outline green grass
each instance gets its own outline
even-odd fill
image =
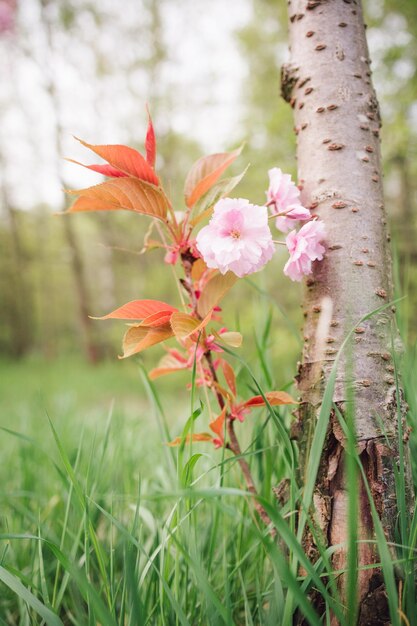
[[[0,362],[2,462],[0,496],[0,625],[96,626],[179,625],[289,625],[299,609],[313,626],[323,623],[308,599],[309,592],[317,588],[325,600],[327,620],[333,611],[344,626],[352,624],[357,586],[355,513],[357,482],[362,470],[356,450],[352,411],[338,418],[347,435],[349,512],[347,580],[349,608],[342,607],[335,583],[338,573],[331,570],[331,551],[321,545],[319,560],[312,566],[301,548],[302,529],[296,528],[295,511],[301,506],[301,525],[309,525],[312,491],[331,406],[331,377],[313,440],[307,484],[302,494],[294,479],[298,453],[286,433],[290,422],[290,410],[267,407],[237,425],[242,447],[260,490],[260,500],[278,532],[279,542],[272,541],[267,531],[258,524],[236,460],[226,451],[217,451],[209,444],[195,444],[174,450],[161,443],[181,433],[190,414],[189,429],[207,430],[208,410],[204,393],[184,391],[185,376],[150,384],[138,361],[110,362],[91,368],[74,357],[51,363],[34,360],[18,363]],[[397,551],[389,545],[371,502],[377,541],[393,624],[401,624],[399,606],[412,626],[417,624],[414,571],[417,545],[417,515],[411,516],[401,507],[397,531]],[[241,387],[261,393],[278,385],[268,348],[274,319],[267,310],[252,351],[247,368],[245,359],[235,361]],[[410,410],[410,424],[416,420],[417,390],[413,380],[415,357],[410,349],[403,370]],[[399,431],[400,463],[396,476],[399,502],[405,502],[403,432]],[[275,501],[272,490],[284,476],[290,477],[290,498],[281,506]],[[417,436],[411,432],[411,449],[416,450]],[[398,572],[402,576],[401,596],[398,592]]]
[[[177,468],[177,453],[161,445],[159,427],[162,404],[171,409],[167,427],[178,432],[180,413],[183,417],[190,401],[187,392],[178,391],[158,406],[159,399],[144,386],[138,366],[132,360],[128,369],[117,363],[90,368],[74,360],[51,365],[34,361],[17,365],[4,363],[1,390],[4,403],[1,415],[3,461],[1,499],[1,553],[5,576],[0,575],[4,584],[0,598],[0,617],[8,624],[40,624],[51,612],[59,616],[64,624],[217,623],[233,623],[247,612],[256,622],[270,623],[267,616],[277,614],[272,564],[265,553],[263,533],[257,527],[235,463],[208,445],[196,447],[190,459],[184,450],[181,468]],[[269,426],[257,433],[257,448],[265,451],[258,471],[270,475],[271,459],[276,448]],[[263,485],[268,494],[274,477],[270,476],[270,485]]]

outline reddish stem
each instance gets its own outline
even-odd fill
[[[253,480],[249,465],[243,455],[234,428],[234,421],[228,413],[226,417],[229,441],[226,447],[236,456],[246,483],[247,490],[255,496],[254,503],[255,508],[266,527],[270,526],[272,522],[263,506],[257,501],[256,497],[258,493]],[[192,267],[195,259],[189,250],[181,254],[181,259],[185,275],[185,279],[182,284],[189,294],[193,312],[198,319],[202,319],[197,310],[198,303],[194,288],[192,277]],[[211,350],[207,350],[204,354],[209,368],[213,383],[213,387],[220,409],[223,410],[225,406],[224,398],[217,388],[218,380],[213,362]],[[269,532],[273,539],[276,535],[276,529],[272,527]]]
[[[272,522],[264,507],[257,501],[256,497],[258,494],[251,473],[248,463],[242,455],[241,449],[234,428],[234,421],[229,417],[227,420],[227,428],[229,436],[229,442],[228,447],[235,455],[240,466],[247,486],[247,490],[255,496],[254,502],[254,506],[265,526],[270,526]],[[269,531],[272,538],[276,537],[277,531],[273,526]]]
[[[270,526],[272,522],[263,506],[257,501],[256,497],[258,493],[253,480],[249,465],[243,456],[234,428],[234,421],[228,413],[226,416],[227,425],[227,429],[229,436],[229,442],[227,445],[228,449],[236,456],[246,483],[247,490],[255,496],[254,502],[254,506],[265,526]],[[217,375],[213,363],[211,351],[209,350],[205,352],[206,360],[214,383],[218,383]],[[223,397],[215,386],[215,393],[221,410],[225,407],[225,402]],[[276,528],[271,528],[269,532],[273,539],[276,535]]]

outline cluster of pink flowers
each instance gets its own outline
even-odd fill
[[[268,214],[266,206],[258,206],[251,204],[245,199],[233,199],[225,198],[216,203],[210,223],[200,231],[197,237],[197,247],[208,267],[219,269],[222,274],[231,271],[240,277],[253,273],[261,269],[273,256],[275,249],[268,223]]]
[[[312,273],[312,261],[322,260],[325,249],[321,243],[325,237],[324,223],[311,217],[310,211],[301,205],[300,192],[288,174],[284,174],[278,167],[268,171],[270,183],[267,192],[267,203],[263,206],[252,205],[245,199],[221,199],[215,204],[211,221],[197,234],[196,247],[209,268],[216,268],[223,274],[230,270],[240,277],[259,271],[273,256],[275,247],[268,221],[270,217],[275,217],[275,226],[283,233],[290,231],[286,238],[286,243],[290,256],[284,268],[284,273],[294,281],[300,281],[303,276]],[[298,222],[307,222],[298,230],[291,230]],[[273,214],[268,216],[268,206]]]
[[[304,275],[312,274],[312,263],[315,259],[319,261],[323,259],[325,248],[320,242],[325,238],[325,230],[323,222],[315,219],[304,224],[298,232],[294,230],[289,233],[286,239],[286,245],[291,255],[284,268],[284,273],[294,281],[301,281]]]
[[[302,206],[300,198],[300,191],[291,179],[290,174],[285,174],[278,168],[272,168],[268,173],[270,182],[269,187],[266,193],[267,197],[267,206],[271,207],[273,213],[276,217],[275,224],[277,229],[285,233],[292,229],[295,221],[303,221],[310,220],[311,216],[309,210]]]
[[[17,5],[16,0],[0,0],[0,34],[10,33],[14,30],[15,24]]]

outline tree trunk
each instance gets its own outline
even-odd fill
[[[11,284],[9,305],[11,310],[10,323],[11,336],[12,340],[11,353],[18,358],[28,354],[33,347],[33,295],[28,283],[28,267],[27,256],[21,234],[18,211],[12,205],[7,188],[6,180],[2,180],[0,203],[3,207],[8,220],[10,239],[10,280]],[[0,165],[4,170],[4,160],[0,157]]]
[[[91,363],[95,363],[102,357],[103,348],[98,339],[92,321],[89,317],[90,308],[90,295],[82,252],[77,242],[73,223],[64,215],[63,220],[63,229],[66,242],[70,252],[71,268],[78,301],[78,316],[83,346],[87,360]],[[63,132],[56,80],[51,66],[45,72],[46,90],[49,96],[53,110],[52,128],[54,136],[57,159],[57,175],[62,189],[67,188],[62,172],[61,160],[63,155],[62,142]],[[48,14],[48,0],[40,0],[40,4],[42,19],[45,29],[46,42],[49,54],[53,54],[52,26]]]
[[[303,475],[308,455],[309,439],[319,412],[324,389],[337,352],[349,329],[364,316],[392,299],[391,262],[383,200],[379,142],[380,120],[378,105],[371,81],[370,63],[360,0],[289,0],[290,62],[282,69],[282,94],[293,108],[297,141],[298,174],[303,203],[325,222],[327,234],[327,251],[324,261],[315,264],[313,275],[307,279],[304,302],[304,349],[298,379],[302,399],[298,424],[301,476]],[[390,356],[394,318],[392,306],[360,324],[355,330],[352,351],[353,388],[355,393],[355,422],[358,450],[378,512],[389,540],[393,540],[397,510],[393,466],[398,460],[397,406],[393,364]],[[345,439],[336,417],[331,415],[314,494],[315,517],[329,546],[346,542],[348,497],[345,486],[344,457]],[[361,570],[358,575],[359,624],[386,624],[384,583],[380,569]],[[370,506],[362,484],[359,494],[358,540],[374,539]],[[334,401],[342,412],[346,407],[346,361],[342,358],[338,367]],[[324,338],[315,336],[324,296],[332,300],[332,315]],[[364,542],[358,545],[358,565],[372,564],[380,558],[371,544]],[[346,549],[338,549],[333,556],[333,568],[338,570],[346,567]],[[305,551],[314,561],[318,553],[311,534],[305,533]],[[338,584],[343,602],[345,598],[346,576],[339,576]]]
[[[13,301],[12,307],[13,311],[11,322],[12,346],[11,353],[17,357],[22,357],[29,353],[33,346],[33,324],[32,301],[32,294],[29,288],[26,273],[27,265],[19,230],[17,211],[6,200],[6,204],[9,220],[12,260],[12,270],[11,274]]]

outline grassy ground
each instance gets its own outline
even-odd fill
[[[263,547],[263,539],[246,499],[238,492],[220,497],[221,489],[227,485],[240,486],[241,479],[236,467],[206,443],[191,454],[174,452],[160,443],[179,431],[189,411],[189,394],[161,381],[170,418],[165,417],[159,398],[145,380],[138,364],[111,363],[92,368],[72,359],[50,364],[31,360],[23,364],[1,363],[0,378],[2,443],[1,536],[3,574],[0,601],[1,624],[24,624],[59,623],[49,616],[48,607],[66,624],[233,623],[247,612],[257,621],[261,614],[274,615],[276,600],[271,576],[272,566]],[[263,460],[254,457],[257,474],[262,474],[264,494],[271,500],[271,487],[275,478],[271,466],[276,447],[266,428],[263,432],[259,429],[251,454],[258,448],[268,448]],[[202,494],[184,498],[177,495],[195,481]],[[10,585],[7,573],[17,576]],[[39,598],[43,605],[40,609],[35,598]]]
[[[300,496],[292,480],[289,502],[278,508],[271,489],[285,476],[294,476],[295,452],[285,433],[291,417],[288,409],[258,411],[239,428],[245,454],[261,492],[261,497],[281,537],[278,543],[272,542],[256,520],[235,459],[205,443],[183,451],[162,446],[161,442],[179,434],[191,410],[189,394],[184,391],[185,377],[149,384],[138,361],[112,362],[90,368],[74,357],[51,363],[29,360],[21,364],[0,363],[1,431],[0,625],[15,626],[42,625],[112,626],[221,624],[268,625],[289,624],[298,605],[313,626],[321,623],[307,600],[307,591],[317,587],[327,601],[327,618],[333,610],[345,626],[353,623],[341,612],[326,549],[314,568],[305,560],[295,528],[294,510],[300,505]],[[417,624],[413,567],[416,543],[417,523],[402,511],[397,542],[402,546],[394,555],[375,519],[377,538],[389,597],[392,624]],[[260,363],[254,347],[250,363],[263,390],[277,383],[267,357]],[[414,360],[410,351],[405,370],[412,421],[415,415],[417,393],[413,384]],[[331,404],[325,401],[313,444],[319,452]],[[302,503],[308,511],[319,454],[313,457]],[[353,443],[350,439],[352,463],[350,467],[352,485],[358,470]],[[242,365],[239,380],[245,388],[255,385]],[[268,331],[258,336],[260,353],[267,354]],[[207,429],[207,406],[195,422]],[[348,588],[354,598],[356,573],[353,569]],[[400,572],[403,579],[400,598],[394,574]],[[354,554],[355,534],[351,533],[349,548]],[[404,492],[404,482],[399,474],[398,493]],[[306,571],[300,579],[298,566],[301,562]],[[400,616],[399,608],[407,615],[408,622]],[[291,369],[292,355],[285,367]],[[411,434],[413,450],[416,436]]]

